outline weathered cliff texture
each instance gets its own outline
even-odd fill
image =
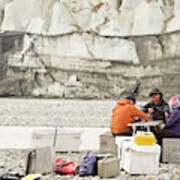
[[[180,92],[179,86],[180,68],[180,1],[176,0],[87,0],[75,1],[71,0],[4,0],[0,2],[0,27],[2,34],[0,38],[0,48],[1,56],[0,69],[1,67],[0,95],[36,96],[68,98],[81,98],[85,99],[94,98],[116,98],[128,94],[133,88],[136,82],[140,80],[142,84],[140,93],[140,97],[144,97],[148,95],[148,91],[154,87],[159,87],[169,97]],[[20,33],[14,34],[8,32],[18,32]]]
[[[180,30],[180,25],[179,21],[180,15],[180,4],[179,0],[103,0],[80,0],[78,1],[72,0],[10,0],[1,0],[0,6],[1,12],[1,30],[19,31],[47,35],[64,35],[65,33],[80,32],[93,32],[105,36],[132,36],[136,35],[159,34]]]

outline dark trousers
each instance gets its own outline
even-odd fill
[[[164,130],[163,130],[157,133],[155,133],[155,135],[157,139],[158,143],[161,147],[160,163],[161,161],[162,163],[162,144],[163,138],[180,138],[180,136],[177,135],[170,131],[171,130],[166,129]]]
[[[164,138],[180,138],[180,136],[177,135],[170,131],[171,130],[166,129],[159,132],[160,133],[155,133],[156,139],[157,137],[158,144],[162,146],[163,137]]]
[[[122,133],[115,134],[111,134],[114,136],[132,136],[132,132],[133,134],[132,130],[127,131]]]

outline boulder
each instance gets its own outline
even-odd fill
[[[179,58],[180,56],[180,33],[174,33],[166,35],[165,35],[161,37],[162,44],[164,49],[164,58],[168,59],[173,57],[174,58]]]
[[[63,86],[62,87],[60,83],[56,82],[53,82],[55,83],[48,85],[50,86],[43,87],[39,87],[33,90],[32,93],[34,96],[41,96],[54,97],[58,97],[62,98],[63,96],[64,91],[64,87]]]
[[[131,40],[135,42],[136,47],[138,56],[141,61],[142,62],[151,63],[152,61],[156,61],[164,58],[164,50],[161,43],[161,39],[157,37],[153,36],[147,37],[148,36],[144,37],[130,38]]]

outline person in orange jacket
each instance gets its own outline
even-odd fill
[[[119,101],[118,102],[115,108],[113,109],[112,114],[111,128],[111,132],[114,136],[121,135],[132,135],[132,131],[128,125],[130,123],[131,123],[135,122],[135,118],[139,117],[140,118],[144,119],[148,119],[148,118],[147,114],[142,111],[138,109],[134,106],[136,100],[133,96],[129,96]]]

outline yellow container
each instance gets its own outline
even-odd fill
[[[156,144],[157,141],[155,137],[154,134],[136,134],[135,137],[135,143],[138,145],[146,145],[153,146],[155,142]]]

